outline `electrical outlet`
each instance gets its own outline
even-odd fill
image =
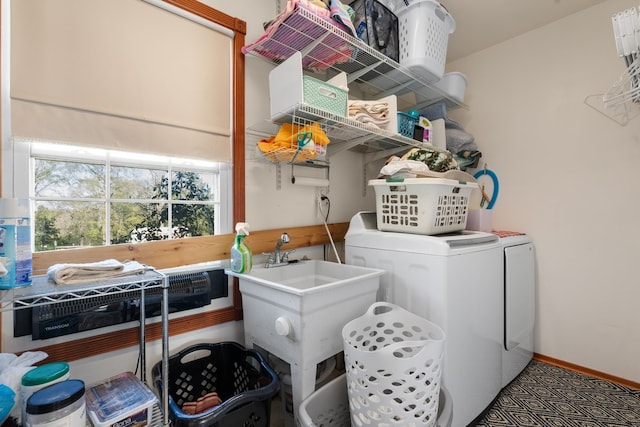
[[[322,193],[321,192],[317,199],[318,214],[320,218],[324,221],[328,220],[327,219],[330,207],[330,201],[328,197]]]

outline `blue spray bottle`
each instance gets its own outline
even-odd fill
[[[235,228],[236,230],[236,235],[234,243],[231,249],[231,270],[237,273],[247,273],[251,271],[252,265],[252,253],[248,246],[244,243],[244,239],[249,233],[249,223],[237,223]]]

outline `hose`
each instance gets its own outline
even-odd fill
[[[493,183],[493,192],[490,200],[487,206],[487,209],[492,209],[494,206],[498,196],[499,192],[499,181],[497,175],[492,170],[484,168],[475,173],[474,177],[476,180],[483,175],[488,175],[492,179]]]

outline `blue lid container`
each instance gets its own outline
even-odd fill
[[[30,425],[35,425],[48,422],[66,417],[80,409],[85,407],[85,383],[81,380],[73,379],[52,384],[35,392],[28,398],[26,406],[27,417],[31,420]],[[81,410],[82,415],[84,418],[84,410]]]

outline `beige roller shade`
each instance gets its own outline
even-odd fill
[[[20,137],[63,141],[80,144],[231,162],[232,90],[232,38],[225,34],[140,0],[14,0],[11,4],[11,92],[12,135]]]

